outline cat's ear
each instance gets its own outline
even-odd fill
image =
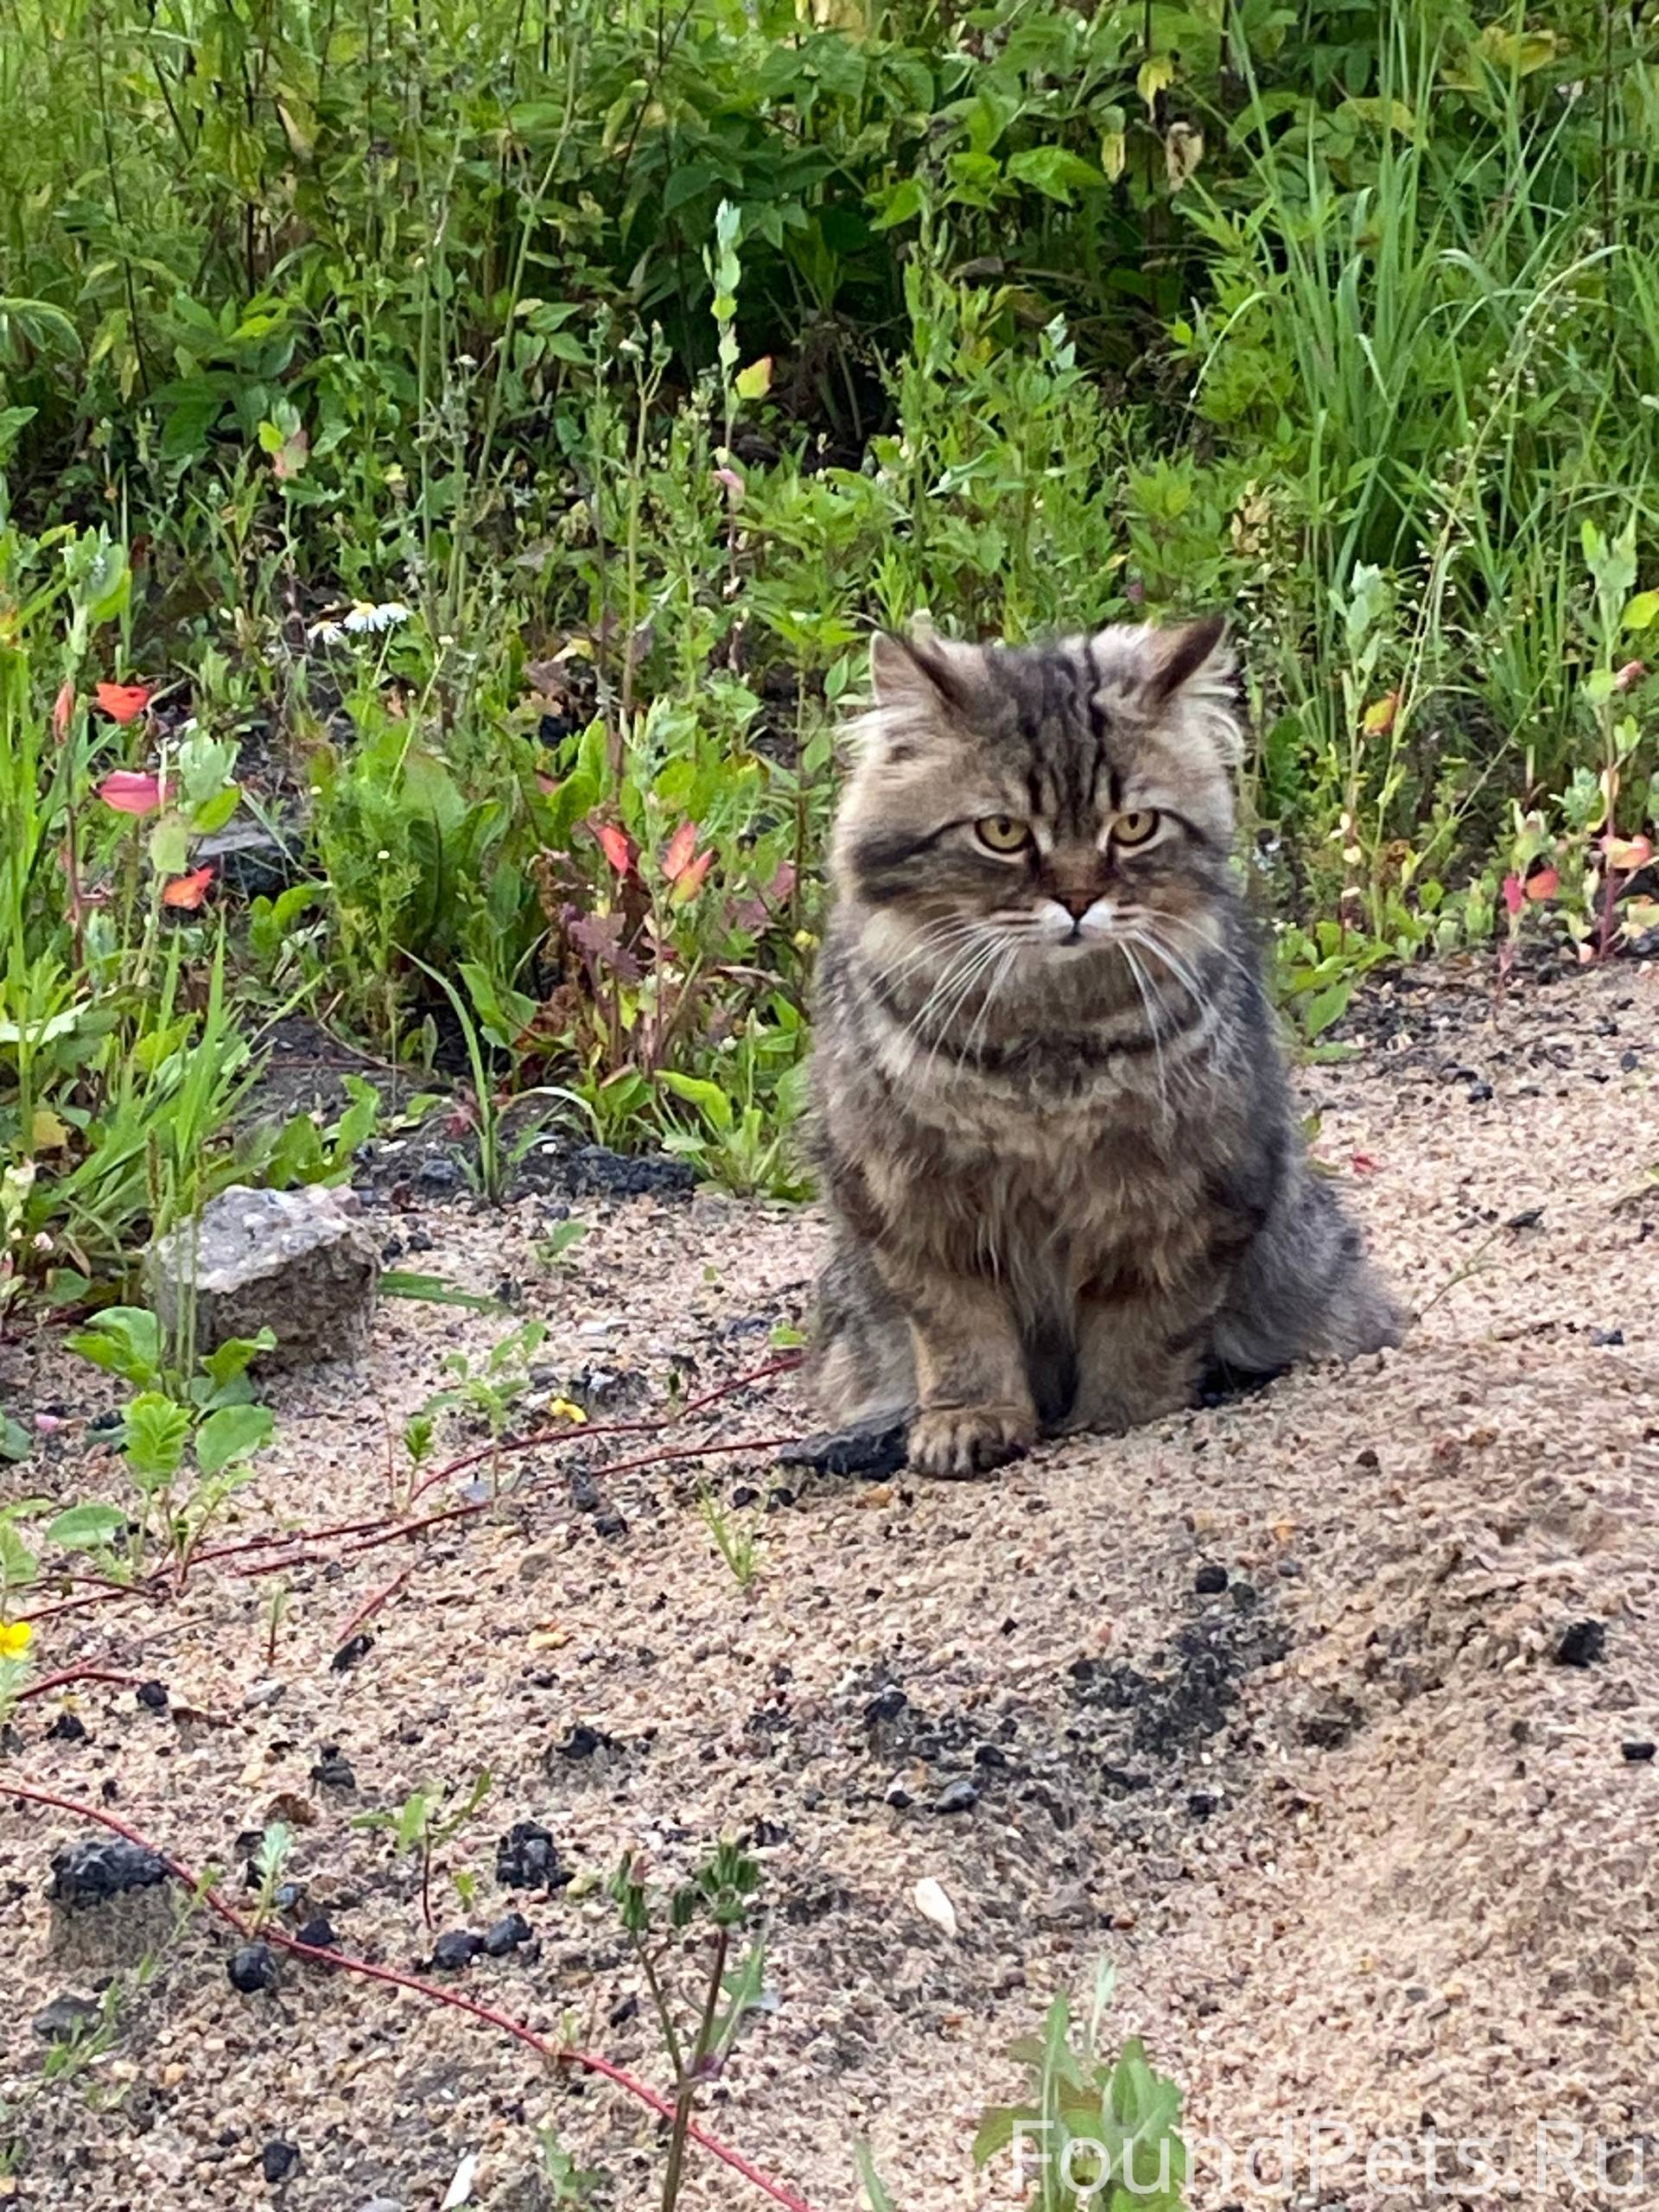
[[[968,711],[972,697],[968,670],[975,658],[973,651],[925,632],[907,638],[885,632],[877,633],[872,643],[871,668],[873,686],[878,706],[883,709],[937,716],[942,711],[960,715]]]
[[[1231,652],[1225,640],[1225,618],[1217,613],[1147,632],[1144,665],[1144,690],[1151,702],[1161,707],[1183,691],[1211,693],[1228,691],[1234,666]]]

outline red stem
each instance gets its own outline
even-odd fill
[[[460,2012],[514,2037],[554,2065],[574,2066],[612,2082],[661,2117],[672,2121],[675,2105],[609,2060],[577,2048],[554,2044],[509,2015],[412,1975],[334,1950],[305,1944],[268,1923],[257,1929],[183,1862],[159,1850],[143,1834],[106,1811],[2,1776],[0,1795],[35,1802],[100,1826],[156,1855],[181,1882],[246,1941],[262,1941],[300,1958],[361,1978],[410,1991],[430,2003]],[[694,2125],[690,2136],[703,2149],[789,2212],[813,2212],[806,2200],[760,2171],[741,2154]]]
[[[408,1581],[413,1571],[412,1563],[374,1593],[355,1610],[335,1634],[334,1647],[337,1651],[349,1643],[353,1634],[378,1612]]]
[[[94,1663],[81,1663],[40,1679],[17,1693],[15,1702],[19,1703],[47,1694],[55,1688],[80,1681],[93,1681],[132,1688],[139,1687],[145,1678],[133,1674],[106,1669]]]

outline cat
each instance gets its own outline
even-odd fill
[[[837,1427],[907,1423],[909,1465],[935,1476],[969,1476],[1020,1455],[1044,1430],[1122,1431],[1192,1403],[1209,1374],[1265,1377],[1299,1359],[1353,1356],[1400,1341],[1402,1318],[1330,1185],[1306,1162],[1230,853],[1241,731],[1223,621],[1208,618],[1167,627],[1113,626],[1093,636],[1019,648],[881,635],[872,649],[875,707],[861,722],[830,848],[833,900],[817,981],[813,1077],[814,1148],[831,1230],[810,1367],[825,1415]]]

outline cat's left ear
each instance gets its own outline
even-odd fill
[[[1225,638],[1225,617],[1211,614],[1148,633],[1146,658],[1145,690],[1153,704],[1162,706],[1183,691],[1225,692],[1230,688],[1235,660]]]

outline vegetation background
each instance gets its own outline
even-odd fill
[[[302,1011],[410,1073],[458,1081],[486,1188],[510,1173],[518,1096],[613,1145],[670,1143],[738,1188],[797,1189],[791,1148],[836,709],[859,692],[874,623],[1006,636],[1221,605],[1243,647],[1255,732],[1244,779],[1247,849],[1292,1019],[1317,1039],[1372,961],[1492,944],[1499,972],[1528,936],[1588,962],[1651,940],[1656,753],[1643,660],[1658,620],[1659,89],[1642,7],[1569,0],[1546,10],[1423,0],[955,6],[851,0],[3,0],[0,41],[0,1311],[29,1291],[73,1301],[118,1276],[149,1228],[234,1176],[337,1177],[382,1109],[365,1092],[334,1138],[248,1110],[270,1026]]]

